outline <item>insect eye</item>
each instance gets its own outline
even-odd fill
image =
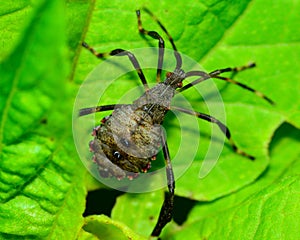
[[[172,72],[167,72],[166,75],[167,78],[170,78],[172,76]]]
[[[122,158],[121,157],[121,155],[118,151],[114,151],[113,154],[114,157],[118,159]]]

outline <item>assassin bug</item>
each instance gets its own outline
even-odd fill
[[[103,178],[114,177],[120,179],[127,177],[130,179],[137,177],[139,172],[147,172],[151,166],[151,162],[156,156],[161,146],[165,161],[168,189],[163,203],[158,220],[150,236],[159,236],[162,230],[167,223],[171,221],[174,203],[175,180],[166,138],[160,128],[165,116],[169,110],[173,110],[185,113],[215,124],[216,124],[225,135],[235,152],[253,161],[254,157],[239,149],[233,141],[229,129],[221,122],[212,116],[206,114],[175,106],[171,106],[171,101],[175,94],[186,90],[201,82],[212,78],[222,80],[239,86],[254,93],[259,97],[274,105],[273,101],[260,92],[230,78],[220,76],[222,73],[229,72],[235,73],[255,66],[254,62],[241,67],[219,69],[208,73],[201,71],[193,71],[185,72],[182,68],[182,58],[176,47],[172,38],[164,26],[146,7],[144,11],[148,13],[157,23],[166,35],[173,48],[174,56],[176,60],[176,66],[173,72],[168,72],[165,79],[161,81],[162,70],[164,58],[165,43],[164,40],[158,32],[145,30],[142,24],[140,10],[136,11],[139,33],[158,40],[158,59],[156,77],[157,83],[153,88],[149,88],[143,72],[134,54],[129,51],[121,49],[116,49],[110,52],[104,53],[98,53],[84,41],[81,45],[98,58],[103,58],[107,56],[127,56],[132,64],[142,83],[145,90],[144,94],[137,99],[131,104],[115,104],[84,108],[80,110],[79,115],[82,116],[98,112],[113,110],[112,114],[102,119],[101,124],[95,127],[92,134],[94,138],[90,143],[90,148],[93,153],[93,160],[97,164],[99,173]],[[199,78],[183,86],[183,80],[193,76],[199,77]]]

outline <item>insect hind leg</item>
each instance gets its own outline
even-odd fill
[[[168,189],[170,191],[165,194],[165,198],[163,203],[157,223],[150,236],[155,236],[153,237],[159,236],[162,230],[167,223],[170,222],[173,216],[174,201],[175,191],[175,180],[171,162],[171,160],[168,147],[165,136],[162,134],[161,136],[162,148],[164,156],[166,166],[166,170]]]
[[[238,154],[246,157],[251,160],[254,160],[255,158],[254,156],[250,155],[238,148],[236,144],[234,142],[231,137],[231,134],[227,126],[225,125],[217,119],[209,115],[202,113],[190,110],[183,108],[173,106],[170,108],[187,114],[192,115],[209,122],[217,124],[220,129],[224,134],[228,140],[234,151]]]

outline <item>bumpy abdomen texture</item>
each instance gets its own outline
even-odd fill
[[[107,177],[114,176],[118,178],[122,178],[126,176],[133,176],[135,175],[130,173],[145,172],[151,167],[151,160],[159,151],[161,143],[161,125],[157,124],[154,124],[153,119],[144,109],[136,108],[135,105],[126,105],[126,106],[116,109],[110,117],[106,118],[103,124],[95,128],[95,137],[91,144],[91,148],[94,153],[95,162],[99,165],[99,171],[102,176]]]

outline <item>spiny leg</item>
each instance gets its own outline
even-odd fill
[[[82,46],[89,50],[92,54],[98,58],[103,58],[109,56],[127,56],[131,62],[138,74],[138,75],[144,86],[145,90],[148,90],[149,88],[146,79],[142,70],[134,54],[129,51],[121,49],[117,49],[110,51],[112,52],[99,53],[93,48],[89,46],[85,41],[84,43],[83,41]]]
[[[154,229],[151,234],[151,236],[159,236],[162,230],[167,223],[171,221],[173,214],[174,203],[175,183],[174,175],[172,167],[171,162],[169,151],[165,136],[162,133],[161,139],[162,143],[162,147],[166,165],[166,169],[168,188],[169,192],[166,193],[165,196],[164,202],[162,206],[158,220],[156,225]]]
[[[252,156],[239,149],[234,142],[231,137],[231,134],[227,126],[225,125],[217,119],[209,115],[202,113],[186,109],[174,106],[173,106],[170,108],[187,114],[193,115],[204,120],[217,124],[220,129],[224,134],[229,141],[232,147],[235,152],[250,159],[250,160],[254,160],[256,158]]]
[[[181,92],[195,85],[208,79],[213,78],[225,81],[239,86],[245,89],[254,93],[259,97],[265,100],[274,106],[274,102],[272,100],[262,93],[244,84],[234,80],[230,78],[219,76],[221,74],[227,72],[231,72],[236,73],[250,68],[255,67],[255,63],[250,63],[250,64],[239,67],[229,68],[220,69],[213,71],[209,73],[206,73],[202,71],[191,71],[186,73],[186,77],[195,76],[200,76],[200,78],[188,84],[187,84],[178,90],[178,92]]]
[[[82,116],[87,115],[93,113],[100,112],[104,111],[113,110],[122,106],[127,105],[125,104],[113,104],[111,105],[106,105],[93,107],[80,109],[79,112],[79,116]]]

